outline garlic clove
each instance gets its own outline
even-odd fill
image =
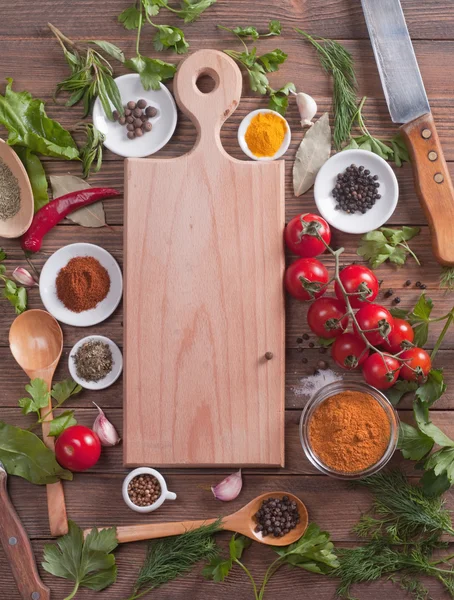
[[[312,126],[312,120],[315,116],[317,112],[317,105],[314,99],[310,96],[302,92],[296,93],[296,101],[300,115],[301,119],[301,124],[303,127],[308,126]]]
[[[230,501],[235,499],[239,494],[242,488],[243,483],[242,479],[241,468],[240,470],[230,475],[223,480],[215,486],[211,487],[212,492],[216,499],[223,501]]]
[[[96,418],[93,425],[93,429],[100,439],[101,445],[106,446],[114,446],[118,444],[121,440],[114,426],[110,422],[107,418],[102,410],[97,404],[93,402],[93,403],[98,409],[99,413]]]
[[[13,271],[12,276],[16,282],[25,287],[31,287],[39,285],[37,282],[29,271],[22,267],[18,267]]]

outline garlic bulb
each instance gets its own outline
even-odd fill
[[[216,499],[223,501],[230,501],[235,499],[239,494],[242,488],[242,481],[241,468],[239,471],[232,474],[227,477],[215,486],[211,487],[211,489]]]
[[[112,446],[116,445],[120,442],[120,438],[115,428],[106,417],[103,411],[97,404],[93,402],[93,403],[98,409],[99,413],[94,422],[92,430],[98,435],[102,446]]]
[[[313,125],[312,120],[317,112],[317,105],[314,99],[310,96],[302,92],[296,93],[296,101],[299,111],[301,119],[301,123],[302,127],[309,126],[309,127]]]
[[[12,274],[13,279],[21,285],[25,287],[32,287],[38,285],[38,284],[32,275],[29,271],[22,267],[17,267]]]

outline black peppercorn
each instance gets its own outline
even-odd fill
[[[405,283],[405,287],[406,285],[407,287],[411,285],[412,281],[411,283],[411,280],[407,280]]]
[[[314,348],[315,344],[313,342],[309,342],[308,346],[310,347],[308,348]]]
[[[416,287],[420,288],[421,286],[421,282],[419,281],[417,281],[415,285]]]
[[[424,284],[421,284],[420,287],[420,289],[425,289],[428,287]]]
[[[299,344],[303,343],[303,339],[302,337],[298,337],[296,340],[297,343]]]
[[[395,297],[393,301],[395,304],[399,304],[401,301],[400,297]]]
[[[384,296],[387,297],[387,298],[392,296],[394,292],[393,291],[390,287],[385,293]]]
[[[310,336],[306,333],[304,333],[303,336],[302,336],[304,340],[308,340]]]

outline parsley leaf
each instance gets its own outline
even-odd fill
[[[289,82],[279,89],[275,90],[271,88],[269,92],[270,96],[268,107],[269,108],[285,116],[286,111],[288,107],[288,96],[291,91],[295,92],[295,86],[293,83]]]
[[[405,264],[407,258],[407,254],[411,254],[417,263],[420,264],[418,259],[409,246],[407,242],[420,233],[420,228],[404,226],[402,229],[393,229],[384,227],[366,234],[361,238],[362,242],[356,253],[369,261],[370,266],[374,269],[376,268],[387,260],[396,264],[401,265]]]
[[[153,89],[156,90],[160,90],[160,82],[172,78],[176,71],[175,65],[156,59],[152,59],[139,55],[125,61],[125,66],[139,74],[141,79],[141,82],[145,90]]]
[[[59,539],[56,544],[45,544],[44,549],[42,566],[48,572],[55,576],[71,580],[76,584],[70,597],[74,596],[79,587],[86,587],[92,590],[100,591],[108,587],[116,581],[117,569],[112,551],[117,547],[116,528],[98,530],[93,528],[84,541],[84,533],[71,519],[69,523],[69,533]]]
[[[181,54],[188,52],[189,45],[186,41],[182,30],[176,27],[165,25],[157,25],[155,26],[158,30],[154,38],[154,47],[157,51],[161,51],[165,48],[173,49],[176,53]]]
[[[284,63],[288,56],[286,53],[279,49],[275,49],[258,57],[257,59],[264,67],[266,72],[268,73],[277,71],[279,69],[279,65]]]
[[[48,388],[46,383],[43,379],[37,378],[30,381],[30,383],[24,387],[31,397],[25,397],[19,400],[19,405],[22,409],[22,413],[25,415],[35,412],[40,416],[40,409],[48,407],[50,398]]]
[[[390,402],[395,406],[397,405],[405,394],[416,390],[418,385],[416,382],[403,380],[397,380],[397,382],[390,388],[385,391],[385,393]]]
[[[194,21],[208,8],[214,4],[217,0],[182,0],[181,9],[174,11],[180,18],[184,19],[184,23],[189,23]]]
[[[431,437],[427,435],[420,430],[406,423],[401,422],[399,428],[398,448],[402,451],[404,458],[418,461],[425,457],[432,449],[434,445],[434,442]]]
[[[72,379],[67,379],[62,381],[55,384],[54,385],[51,392],[52,397],[57,401],[58,405],[62,404],[71,396],[79,393],[83,388]]]
[[[135,4],[134,4],[124,10],[118,17],[118,21],[123,24],[125,29],[129,30],[138,29],[141,19],[140,11],[137,8]]]
[[[271,20],[268,25],[268,32],[263,34],[259,33],[256,27],[252,26],[243,27],[239,26],[233,28],[229,28],[222,26],[218,25],[218,28],[223,30],[228,31],[234,34],[240,38],[250,38],[255,41],[260,38],[273,36],[277,36],[281,34],[281,25],[280,21],[276,20]]]
[[[299,567],[311,572],[321,574],[326,574],[331,572],[335,568],[339,566],[337,557],[333,551],[334,546],[330,539],[329,533],[323,531],[314,523],[310,523],[302,537],[295,543],[283,548],[274,548],[283,561],[283,564],[287,563],[293,566]]]
[[[433,404],[443,395],[447,388],[446,384],[444,382],[443,373],[443,369],[431,369],[425,382],[417,388],[415,396],[420,400],[424,402],[429,406]]]
[[[235,534],[232,537],[229,543],[229,558],[224,558],[219,555],[212,558],[207,566],[203,569],[202,573],[205,578],[218,582],[222,582],[229,574],[235,562],[239,560],[242,557],[243,551],[251,545],[252,541],[244,536]]]

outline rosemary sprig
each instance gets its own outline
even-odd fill
[[[83,45],[72,41],[50,23],[47,24],[61,45],[67,62],[71,70],[71,75],[57,85],[56,96],[62,91],[70,93],[66,106],[72,106],[82,101],[84,108],[84,117],[89,116],[94,99],[99,96],[103,108],[108,118],[112,119],[112,112],[111,103],[122,116],[124,111],[119,90],[113,78],[113,68],[104,56],[97,50],[93,48],[87,42]],[[97,47],[102,47],[100,42],[96,42]],[[111,44],[103,43],[104,46],[114,46]]]
[[[203,559],[211,560],[219,553],[213,536],[220,528],[221,520],[219,519],[212,524],[203,526],[174,537],[164,538],[150,544],[147,556],[139,574],[132,593],[128,600],[136,600],[144,596],[154,589],[178,577],[189,570],[198,562]]]
[[[353,119],[357,109],[356,88],[357,88],[353,57],[342,45],[335,41],[316,36],[312,36],[297,27],[296,31],[305,37],[316,49],[319,55],[321,64],[325,71],[333,77],[333,103],[334,125],[333,138],[336,149],[340,149],[343,143],[349,139]]]

